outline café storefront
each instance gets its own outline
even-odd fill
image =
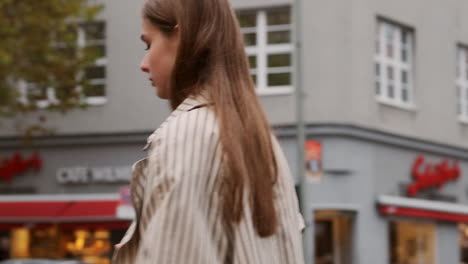
[[[73,259],[78,259],[88,263],[103,264],[108,263],[112,252],[112,245],[117,243],[128,226],[132,216],[131,206],[123,203],[119,195],[86,195],[18,195],[14,197],[0,197],[0,239],[8,240],[9,258]]]
[[[139,137],[130,141],[119,141],[115,144],[102,144],[80,140],[80,144],[74,144],[78,138],[64,138],[51,144],[40,142],[39,147],[24,148],[19,145],[11,148],[0,148],[0,260],[13,259],[24,259],[80,260],[92,264],[109,264],[114,245],[119,242],[134,217],[134,213],[131,203],[129,185],[131,174],[131,165],[144,154],[139,143],[142,142]]]

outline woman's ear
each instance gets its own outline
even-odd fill
[[[173,31],[171,35],[172,42],[177,46],[176,50],[178,48],[180,40],[180,28],[178,24],[174,26]]]
[[[177,24],[174,26],[174,30],[173,32],[177,39],[178,41],[180,37],[180,28],[179,24]]]

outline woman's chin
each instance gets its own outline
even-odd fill
[[[156,94],[159,98],[164,99],[169,99],[169,97],[166,92],[162,91],[160,88],[156,88]]]

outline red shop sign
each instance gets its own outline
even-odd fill
[[[443,187],[443,185],[451,181],[455,181],[459,179],[461,172],[457,161],[453,161],[450,167],[448,160],[435,164],[426,163],[424,167],[424,171],[421,171],[425,160],[423,156],[419,156],[414,163],[411,171],[414,182],[408,186],[407,191],[407,196],[413,197],[422,190],[427,189],[432,187],[436,187],[439,189]]]
[[[16,152],[11,159],[5,159],[1,160],[0,165],[0,179],[6,182],[11,182],[13,176],[26,172],[30,167],[36,171],[38,171],[42,166],[42,161],[38,154],[34,152],[30,159],[24,159],[20,153]]]

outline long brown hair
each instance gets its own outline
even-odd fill
[[[225,176],[221,193],[223,218],[232,223],[238,223],[242,220],[244,191],[248,190],[254,225],[260,237],[266,237],[275,233],[278,222],[277,211],[275,207],[273,187],[277,180],[277,166],[272,144],[270,127],[256,95],[254,83],[251,78],[240,29],[235,13],[227,0],[147,0],[143,9],[143,17],[169,35],[173,33],[174,27],[178,25],[180,32],[180,42],[171,82],[170,103],[174,109],[188,96],[198,93],[202,90],[206,91],[214,103],[214,110],[219,123],[220,138],[225,156],[224,165]]]

